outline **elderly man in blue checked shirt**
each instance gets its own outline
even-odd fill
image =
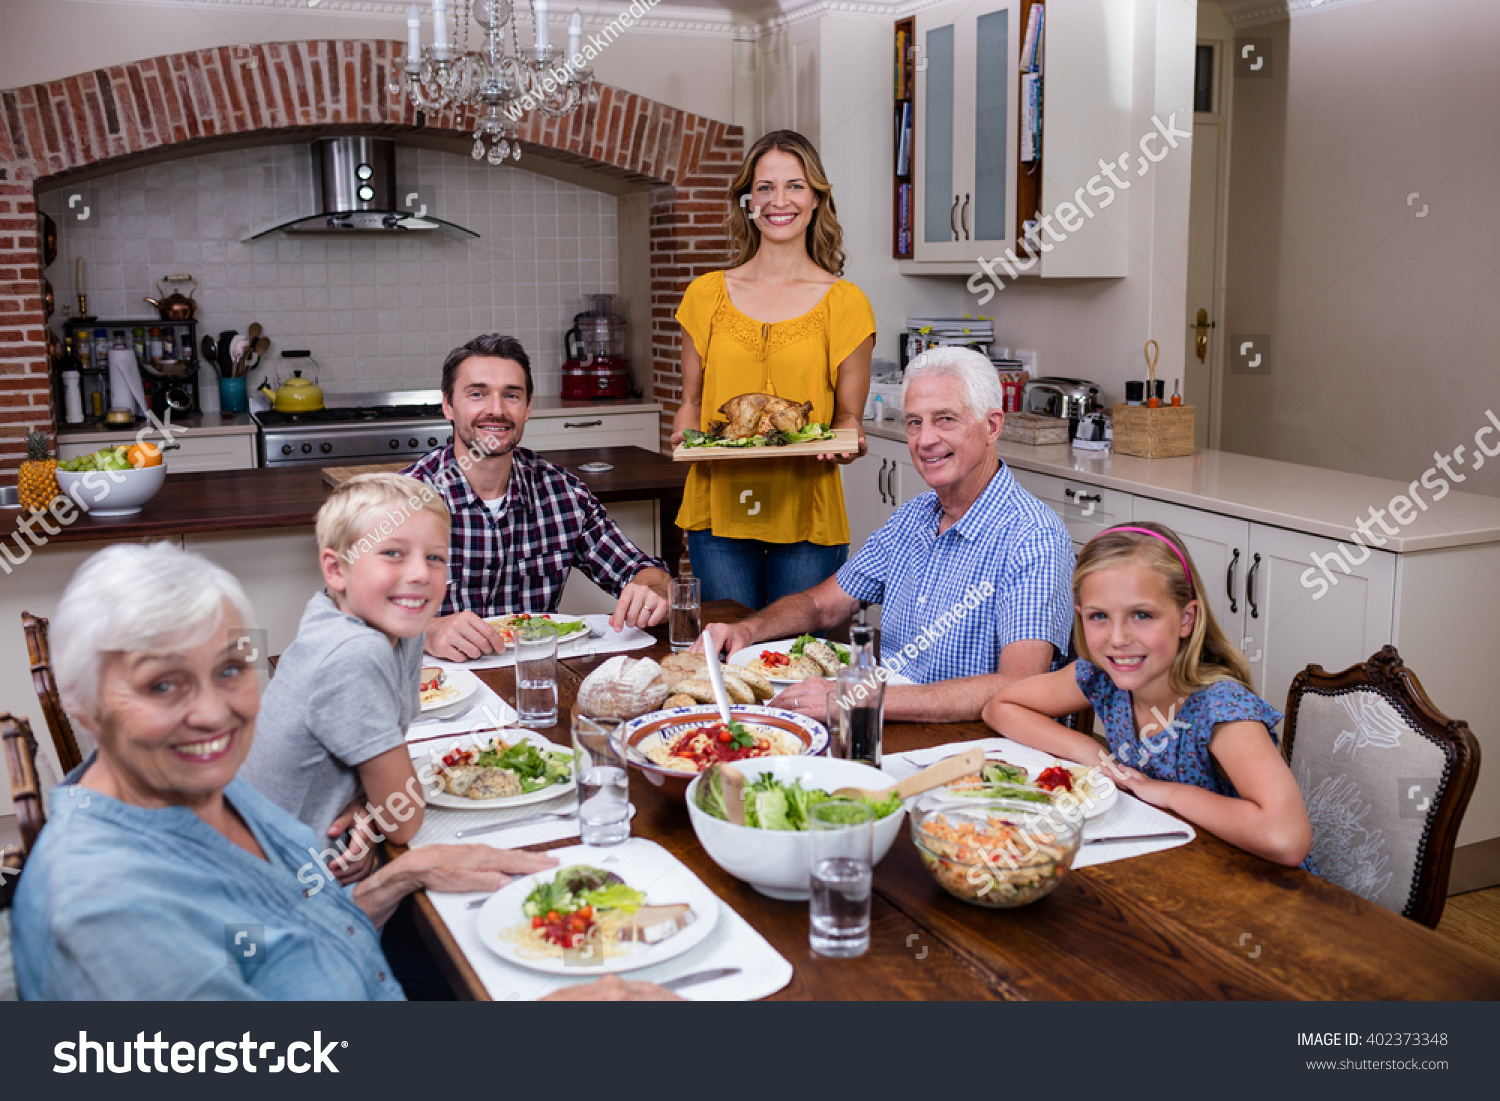
[[[1057,514],[1021,488],[995,453],[1003,422],[1002,391],[995,368],[983,354],[963,348],[938,348],[921,355],[908,366],[903,391],[903,413],[912,460],[931,490],[905,503],[833,577],[811,589],[783,598],[745,621],[713,632],[729,652],[763,641],[827,629],[851,619],[862,601],[882,604],[882,664],[920,683],[886,689],[886,715],[895,720],[974,721],[989,698],[1012,682],[1049,671],[1067,650],[1073,614],[1070,586],[1074,561],[1071,537]],[[813,679],[792,686],[771,702],[823,719],[832,682]]]

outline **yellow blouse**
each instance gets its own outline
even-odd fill
[[[723,417],[718,408],[740,393],[766,392],[791,401],[812,401],[812,421],[832,422],[838,366],[877,330],[872,308],[864,293],[845,279],[832,285],[815,309],[795,319],[766,324],[739,313],[730,300],[723,271],[698,277],[689,287],[675,316],[691,337],[704,365],[702,430]],[[686,530],[712,529],[715,535],[777,543],[811,542],[825,546],[849,543],[849,531],[838,464],[810,457],[786,459],[737,459],[693,463],[676,524]]]

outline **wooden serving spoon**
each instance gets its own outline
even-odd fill
[[[873,791],[856,787],[844,787],[831,792],[834,797],[857,799],[886,800],[894,793],[903,800],[948,784],[981,770],[985,760],[984,749],[976,746],[927,767],[901,781],[892,788],[881,791]]]
[[[746,824],[743,789],[745,781],[744,774],[732,765],[727,764],[720,766],[720,777],[727,818],[730,823],[742,826]]]

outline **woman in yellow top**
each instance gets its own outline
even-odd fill
[[[753,145],[731,187],[728,227],[735,254],[731,268],[697,278],[688,288],[676,315],[682,326],[682,403],[674,419],[673,447],[688,429],[708,430],[723,404],[742,393],[765,393],[814,406],[809,419],[838,428],[860,428],[876,328],[872,308],[862,291],[841,277],[845,258],[831,190],[816,149],[799,133],[783,130],[767,133]],[[686,530],[693,573],[702,580],[702,599],[734,599],[756,610],[790,593],[806,590],[831,576],[848,556],[849,531],[838,466],[859,456],[696,462],[689,475],[677,524]],[[867,450],[861,430],[858,455]]]

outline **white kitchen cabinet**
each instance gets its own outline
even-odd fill
[[[1132,522],[1149,521],[1163,525],[1178,534],[1197,568],[1204,586],[1203,593],[1216,620],[1232,642],[1240,646],[1245,639],[1244,623],[1246,612],[1244,587],[1248,565],[1251,523],[1242,519],[1137,496],[1134,501]]]
[[[1011,467],[1011,473],[1019,485],[1053,509],[1062,519],[1074,541],[1076,550],[1104,528],[1129,521],[1132,517],[1132,495],[1116,490],[1103,488],[1086,483]]]
[[[174,433],[173,440],[179,448],[165,452],[165,462],[170,473],[186,473],[217,470],[252,469],[257,466],[256,433],[245,433],[204,435]],[[109,444],[95,442],[60,442],[57,449],[59,460],[67,460],[96,451]],[[124,434],[117,442],[131,444],[137,440],[134,432]],[[161,432],[149,431],[145,438],[149,441],[161,441]]]
[[[886,482],[891,466],[890,459],[875,454],[873,449],[874,439],[870,438],[872,450],[864,456],[840,468],[845,505],[850,531],[850,551],[851,557],[864,543],[890,516],[893,510],[886,488]]]
[[[559,416],[533,416],[524,428],[523,445],[537,451],[626,446],[635,446],[654,452],[660,451],[659,432],[660,417],[654,412],[618,413],[583,411]]]
[[[915,17],[916,56],[913,254],[916,261],[967,261],[996,254],[1014,242],[1017,121],[1016,57],[1019,47],[1019,0],[982,0],[977,4],[954,2],[919,11]]]
[[[1019,173],[1033,169],[1018,163],[1021,85],[1018,62],[1024,32],[1020,0],[991,0],[977,4],[945,3],[915,13],[916,74],[914,124],[912,258],[899,264],[904,273],[978,275],[977,259],[998,260],[1009,248],[1025,267],[1021,274],[1054,278],[1121,277],[1126,275],[1128,192],[1112,185],[1098,164],[1132,149],[1130,117],[1133,90],[1134,0],[1046,0],[1043,40],[1042,145],[1035,209],[1021,212],[1021,217],[1048,216],[1052,225],[1027,252],[1016,238]],[[1128,187],[1135,163],[1117,171]]]

